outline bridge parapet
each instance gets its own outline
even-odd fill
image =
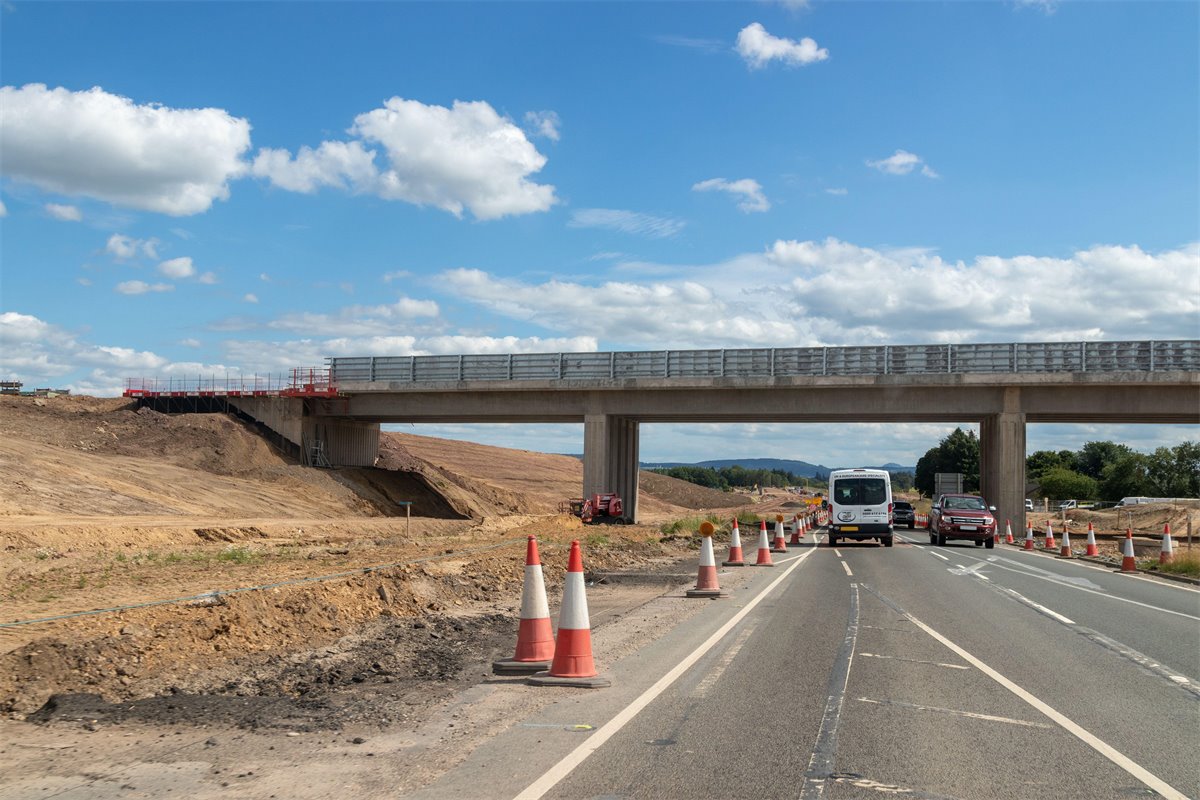
[[[569,353],[495,354],[328,358],[331,380],[334,385],[371,382],[432,383],[475,381],[538,381],[619,380],[631,378],[758,378],[842,376],[1152,372],[1200,372],[1200,340],[1023,343],[683,350]]]

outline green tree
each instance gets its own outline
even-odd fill
[[[1042,494],[1051,499],[1057,501],[1069,499],[1091,499],[1096,497],[1098,492],[1097,481],[1089,476],[1064,467],[1054,467],[1047,470],[1041,475],[1039,482]]]
[[[979,442],[974,432],[957,428],[918,460],[913,486],[924,495],[932,495],[934,491],[935,474],[940,472],[963,473],[964,491],[977,491],[979,487],[979,459],[980,453]]]
[[[1143,454],[1131,451],[1130,452],[1105,466],[1099,485],[1100,496],[1107,500],[1116,500],[1129,496],[1149,495],[1155,491],[1149,477],[1149,458]]]
[[[1098,480],[1103,477],[1105,467],[1114,462],[1132,453],[1132,449],[1125,445],[1108,441],[1086,442],[1081,450],[1074,454],[1074,468],[1079,472]]]
[[[1159,447],[1148,457],[1147,476],[1153,488],[1155,495],[1165,497],[1200,497],[1200,443],[1192,442],[1185,442],[1173,448]]]
[[[1040,450],[1028,456],[1026,460],[1027,479],[1035,480],[1045,471],[1052,468],[1065,466],[1059,453],[1054,451]]]

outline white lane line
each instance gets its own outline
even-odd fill
[[[1059,620],[1065,624],[1074,625],[1074,621],[1061,614],[1033,601],[1014,591],[1008,590],[1032,607],[1047,615]]]
[[[1149,771],[1097,737],[1046,703],[1014,683],[1003,675],[909,613],[908,618],[924,631],[1005,688],[1138,780],[1165,798],[1172,800],[1187,800],[1186,796]]]
[[[833,551],[838,558],[841,558],[842,556],[839,549],[835,548],[834,551]]]
[[[895,660],[913,663],[925,664],[948,668],[963,670],[970,670],[969,666],[902,657],[898,656],[868,653],[859,653],[864,657]]]
[[[962,554],[965,558],[985,561],[1001,569],[1028,577],[1032,577],[1065,587],[1152,610],[1200,622],[1200,617],[1177,611],[1156,606],[1131,599],[1118,596],[1105,591],[1096,590],[1053,577],[1053,575],[1038,575],[1027,570],[1007,566],[999,561],[1003,560],[1020,565],[1019,562],[1013,562],[1009,559],[994,556],[989,559],[983,559],[970,555]]]
[[[847,563],[844,560],[840,562],[845,572],[849,576],[853,576],[851,569]]]
[[[931,555],[945,561],[950,561],[949,558],[935,551],[929,550],[931,551],[926,551]]]
[[[518,795],[513,800],[538,800],[605,743],[615,735],[639,713],[689,669],[725,636],[816,550],[810,550],[796,557],[795,561],[704,642],[605,724]]]
[[[862,697],[858,697],[856,701],[875,704],[887,705],[978,719],[986,721],[999,722],[1021,726],[1045,729],[1053,729],[1053,726],[1045,723],[1021,720],[966,711],[914,704],[890,700],[878,700]]]
[[[752,624],[741,632],[719,661],[710,669],[709,673],[692,691],[691,696],[695,698],[704,698],[720,678],[740,651],[757,626]]]

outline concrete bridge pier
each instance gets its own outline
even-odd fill
[[[997,508],[998,529],[1002,532],[1006,519],[1012,522],[1014,536],[1021,537],[1025,526],[1026,440],[1026,414],[1017,410],[1006,410],[1001,413],[983,417],[980,428],[980,490],[986,501]],[[1005,394],[1019,393],[1019,389],[1008,389]],[[1007,395],[1005,401],[1006,409],[1010,404]]]
[[[619,495],[624,505],[623,517],[636,522],[637,516],[639,458],[639,423],[633,419],[606,414],[590,414],[585,414],[584,427],[583,489],[585,497],[598,493],[613,492]]]

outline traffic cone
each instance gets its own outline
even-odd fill
[[[1024,549],[1030,551],[1035,549],[1034,537],[1031,522],[1027,521],[1026,534],[1024,542]]]
[[[1173,546],[1170,531],[1169,523],[1164,525],[1159,563],[1164,564],[1171,562],[1173,558]]]
[[[1006,523],[1005,544],[1015,544],[1015,542],[1011,528],[1011,521],[1006,519]]]
[[[1086,549],[1085,555],[1090,557],[1099,555],[1094,532],[1093,524],[1089,521],[1088,525],[1088,529]]]
[[[599,677],[593,661],[590,632],[590,624],[587,605],[580,543],[576,540],[572,542],[559,617],[558,631],[552,663],[548,672],[540,672],[527,678],[527,682],[536,685],[575,686],[593,688],[612,685],[610,681]]]
[[[545,590],[543,574],[535,536],[528,536],[518,637],[515,654],[512,659],[493,661],[493,672],[497,674],[524,674],[549,669],[555,650],[554,637]]]
[[[705,521],[700,526],[700,533],[702,540],[698,573],[696,586],[686,591],[686,597],[707,597],[711,598],[726,596],[719,586],[712,543],[712,536],[715,529],[711,522]]]
[[[744,566],[744,563],[737,518],[735,517],[732,522],[732,526],[728,559],[721,564],[724,566]]]
[[[766,520],[760,521],[760,530],[758,546],[757,560],[755,566],[774,566],[771,557],[771,550],[769,545],[766,524]]]
[[[1062,541],[1061,542],[1060,557],[1067,558],[1072,558],[1072,551],[1069,536],[1069,523],[1064,524]]]
[[[1127,533],[1124,545],[1122,563],[1120,572],[1138,572],[1136,564],[1133,546],[1132,530],[1127,527]]]
[[[800,539],[802,531],[802,523],[800,519],[797,515],[794,515],[792,522],[792,532],[791,537],[788,542],[788,546],[799,546],[801,543]]]
[[[1052,550],[1056,548],[1056,543],[1054,538],[1052,524],[1050,520],[1047,520],[1044,544],[1045,549]]]
[[[783,515],[777,515],[774,530],[774,540],[770,549],[772,553],[787,553],[787,544],[784,537],[783,520]]]

